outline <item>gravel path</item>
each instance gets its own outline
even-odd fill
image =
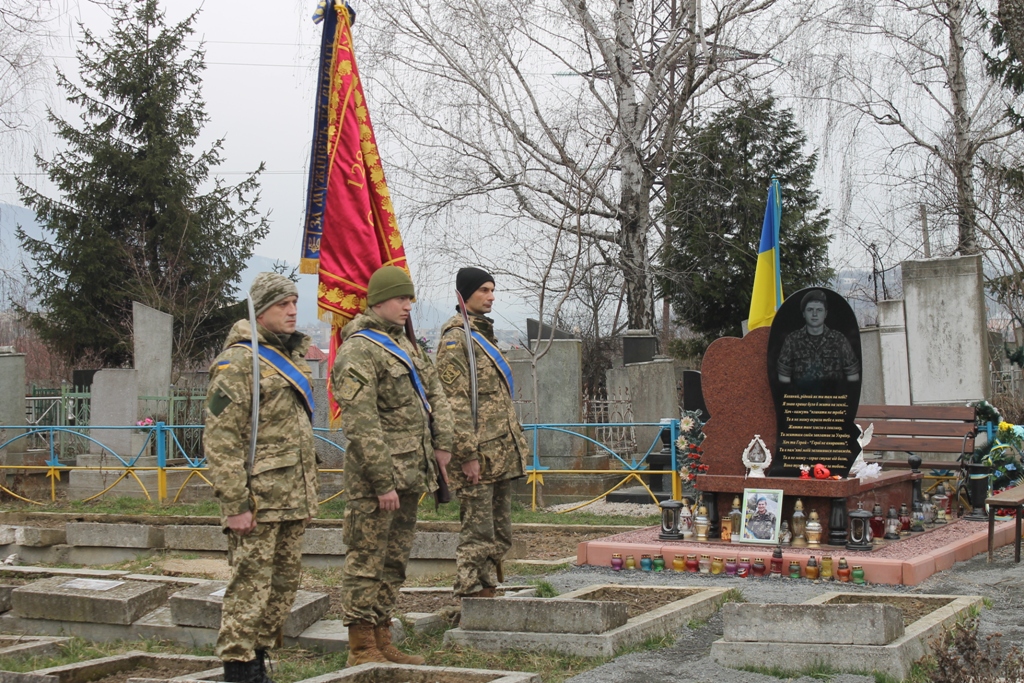
[[[589,566],[575,567],[545,578],[561,593],[599,583],[619,583],[641,585],[674,585],[739,588],[749,602],[798,603],[825,592],[839,590],[851,592],[896,592],[912,594],[934,594],[983,595],[991,600],[992,606],[981,614],[981,634],[1001,633],[1004,646],[1014,645],[1024,648],[1024,564],[1014,564],[1012,545],[996,550],[995,561],[989,565],[985,553],[931,577],[918,586],[865,586],[783,579],[743,579],[695,574],[630,572],[613,572],[610,568]],[[672,646],[658,650],[635,653],[616,658],[613,662],[570,679],[566,683],[633,683],[637,681],[672,681],[676,683],[778,683],[778,678],[724,668],[710,661],[709,655],[711,643],[722,635],[722,617],[718,614],[700,628],[681,632]],[[831,678],[831,683],[874,683],[874,678],[856,675],[842,675]],[[810,683],[816,679],[801,677],[792,681]]]

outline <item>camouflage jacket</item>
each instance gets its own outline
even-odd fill
[[[476,361],[478,392],[478,409],[477,428],[473,428],[466,336],[460,314],[445,322],[437,357],[439,375],[449,399],[455,420],[455,441],[452,464],[449,468],[451,487],[455,490],[465,487],[468,483],[461,469],[463,463],[476,459],[480,461],[482,483],[490,483],[525,476],[529,447],[517,417],[509,390],[495,364],[479,344],[473,343]],[[493,322],[486,317],[474,315],[470,317],[471,327],[494,344]]]
[[[342,331],[343,338],[331,376],[333,396],[341,408],[342,429],[348,441],[344,465],[344,486],[348,499],[377,497],[393,490],[404,492],[434,491],[437,487],[437,465],[433,455],[433,449],[451,451],[453,432],[451,411],[433,364],[419,348],[414,349],[403,329],[382,319],[370,310],[351,321]],[[408,368],[393,354],[368,339],[352,335],[363,328],[386,333],[413,360],[432,410],[432,421],[428,416],[412,382]]]
[[[299,393],[275,370],[261,361],[259,422],[255,458],[248,486],[246,472],[248,467],[252,400],[252,353],[250,349],[231,345],[251,339],[249,321],[242,320],[235,323],[228,335],[224,349],[211,366],[203,442],[211,479],[221,506],[222,518],[250,510],[250,498],[255,501],[257,521],[266,522],[298,520],[317,514],[318,487],[316,458],[312,426]],[[310,344],[309,337],[294,333],[285,345],[279,337],[258,326],[258,342],[272,347],[284,354],[309,378],[312,373],[304,358]]]

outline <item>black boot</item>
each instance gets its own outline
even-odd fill
[[[260,668],[261,662],[258,658],[247,662],[235,661],[223,661],[225,683],[262,683],[262,678],[260,674]]]
[[[258,680],[257,683],[275,683],[269,676],[267,672],[271,669],[269,652],[266,649],[260,648],[255,649],[256,660],[259,664]]]

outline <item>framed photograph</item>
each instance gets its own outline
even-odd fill
[[[776,545],[779,541],[779,532],[781,527],[783,490],[749,488],[743,491],[742,525],[739,535],[739,542]]]

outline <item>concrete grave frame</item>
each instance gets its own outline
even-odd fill
[[[813,644],[781,640],[790,633],[778,633],[779,640],[752,642],[739,642],[721,639],[712,644],[711,659],[718,664],[733,668],[749,666],[774,667],[793,672],[802,671],[826,662],[832,669],[847,672],[875,672],[889,675],[898,680],[903,680],[910,674],[913,663],[930,653],[929,642],[969,610],[980,608],[984,602],[982,596],[968,596],[923,594],[919,595],[872,593],[870,597],[883,601],[887,596],[896,598],[917,597],[931,599],[950,599],[949,603],[932,611],[905,627],[903,634],[885,645],[843,644]],[[828,592],[806,601],[802,605],[824,605],[841,596],[848,595],[864,597],[868,594]],[[764,629],[768,637],[773,637],[770,629]]]
[[[589,657],[602,656],[610,657],[622,648],[651,638],[673,633],[690,621],[705,619],[716,612],[724,600],[727,588],[702,588],[679,586],[628,586],[616,584],[590,585],[552,599],[542,599],[549,604],[585,599],[603,589],[676,590],[686,589],[697,590],[694,594],[659,607],[639,616],[628,619],[624,624],[601,633],[559,633],[512,631],[452,629],[445,633],[443,642],[469,646],[486,651],[500,651],[512,649],[532,651],[545,651]],[[463,606],[464,612],[471,602],[489,603],[491,609],[501,609],[501,602],[534,600],[529,598],[464,599]]]

